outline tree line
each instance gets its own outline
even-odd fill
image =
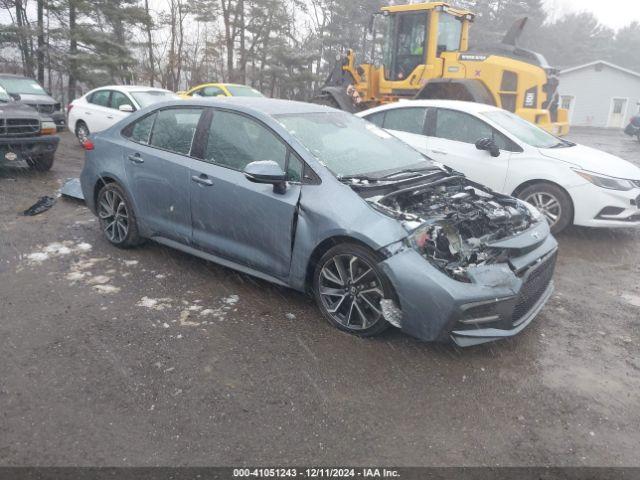
[[[175,91],[208,81],[236,82],[251,85],[269,96],[285,98],[308,98],[322,83],[338,56],[348,47],[359,51],[359,60],[369,60],[375,51],[369,28],[371,14],[391,2],[383,0],[164,0],[0,0],[0,72],[22,74],[35,78],[56,97],[68,102],[90,88],[107,84],[143,84],[162,87]],[[602,58],[640,72],[640,23],[634,22],[616,31],[603,25],[589,12],[575,13],[551,20],[541,0],[460,0],[452,4],[468,8],[477,14],[471,33],[471,45],[497,43],[516,19],[527,16],[530,21],[521,40],[522,46],[543,53],[552,65],[565,68]]]

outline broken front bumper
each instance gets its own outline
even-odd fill
[[[552,278],[556,263],[557,243],[550,234],[540,245],[530,252],[511,259],[511,268],[506,264],[490,266],[471,283],[460,282],[452,279],[433,266],[413,249],[407,249],[388,258],[381,263],[381,267],[394,286],[401,317],[397,321],[404,332],[426,341],[452,341],[461,346],[470,346],[516,335],[528,325],[542,308],[553,292]]]
[[[37,137],[24,137],[0,138],[0,164],[9,165],[15,164],[22,160],[26,160],[37,159],[46,154],[53,154],[56,150],[60,139],[56,136],[47,136]]]

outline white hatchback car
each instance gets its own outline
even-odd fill
[[[362,117],[387,130],[421,152],[437,161],[465,174],[470,179],[490,187],[495,191],[515,196],[532,204],[546,216],[555,234],[570,224],[593,227],[623,227],[640,226],[640,168],[616,156],[558,138],[511,113],[496,107],[476,103],[442,100],[414,100],[388,104],[358,113]]]
[[[108,128],[133,112],[158,102],[173,100],[179,98],[176,94],[168,90],[143,86],[135,86],[123,85],[121,86],[107,86],[94,89],[81,97],[72,101],[67,107],[68,119],[68,127],[70,131],[74,132],[81,143],[86,139],[91,132],[98,132]]]

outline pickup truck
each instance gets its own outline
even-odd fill
[[[59,141],[59,137],[55,135],[57,131],[56,125],[51,117],[44,115],[25,103],[13,99],[4,88],[0,87],[0,165],[14,165],[24,160],[31,169],[39,171],[48,171],[52,166]]]

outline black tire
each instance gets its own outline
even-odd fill
[[[27,160],[27,165],[28,163],[30,169],[41,172],[49,171],[52,167],[55,157],[55,152],[49,152],[51,153],[46,153],[41,156],[37,158]]]
[[[81,146],[84,142],[91,132],[90,131],[87,125],[84,121],[80,120],[76,123],[75,132],[75,134]]]
[[[544,182],[540,182],[531,185],[520,191],[517,197],[532,204],[542,212],[549,222],[552,234],[556,234],[560,232],[573,222],[574,209],[572,201],[568,194],[563,189],[556,185]],[[550,198],[555,199],[559,208],[559,212],[556,219],[553,223],[549,212],[544,211],[537,202],[535,198]]]
[[[332,325],[341,330],[357,336],[366,337],[378,335],[388,328],[390,324],[382,316],[379,302],[381,298],[393,299],[393,290],[388,279],[377,266],[380,259],[370,250],[355,243],[344,243],[335,246],[326,252],[316,265],[313,280],[313,291],[316,302],[324,318]],[[372,273],[365,273],[360,282],[356,283],[344,282],[333,282],[324,276],[323,268],[331,268],[331,263],[335,260],[342,262],[351,257],[358,258],[353,264],[349,263],[349,272],[344,272],[346,276],[354,277],[352,269],[356,270],[356,279],[369,267]],[[321,289],[326,292],[330,290],[340,290],[344,292],[335,295],[321,294]],[[329,311],[337,302],[338,308],[333,313]],[[335,299],[334,305],[329,305],[329,297]],[[334,270],[342,279],[342,275],[336,267]],[[327,288],[327,282],[331,285],[338,288]],[[349,318],[340,318],[347,315],[347,309],[349,313]],[[378,281],[378,286],[374,288],[373,283]],[[374,310],[373,306],[377,306],[378,312]],[[380,293],[373,291],[380,289]],[[356,323],[359,318],[361,323]],[[338,267],[334,262],[333,266]],[[367,317],[369,313],[371,318]]]
[[[138,246],[144,241],[140,236],[136,217],[131,202],[123,188],[116,183],[108,183],[100,189],[97,196],[96,209],[102,231],[109,242],[119,248],[130,248]],[[125,219],[123,212],[126,214],[126,231],[124,232],[119,226]],[[112,207],[109,213],[109,206]],[[124,207],[120,206],[121,202]]]
[[[321,94],[316,96],[311,99],[310,103],[327,106],[338,109],[341,109],[341,107],[333,96],[325,93],[326,94]]]

